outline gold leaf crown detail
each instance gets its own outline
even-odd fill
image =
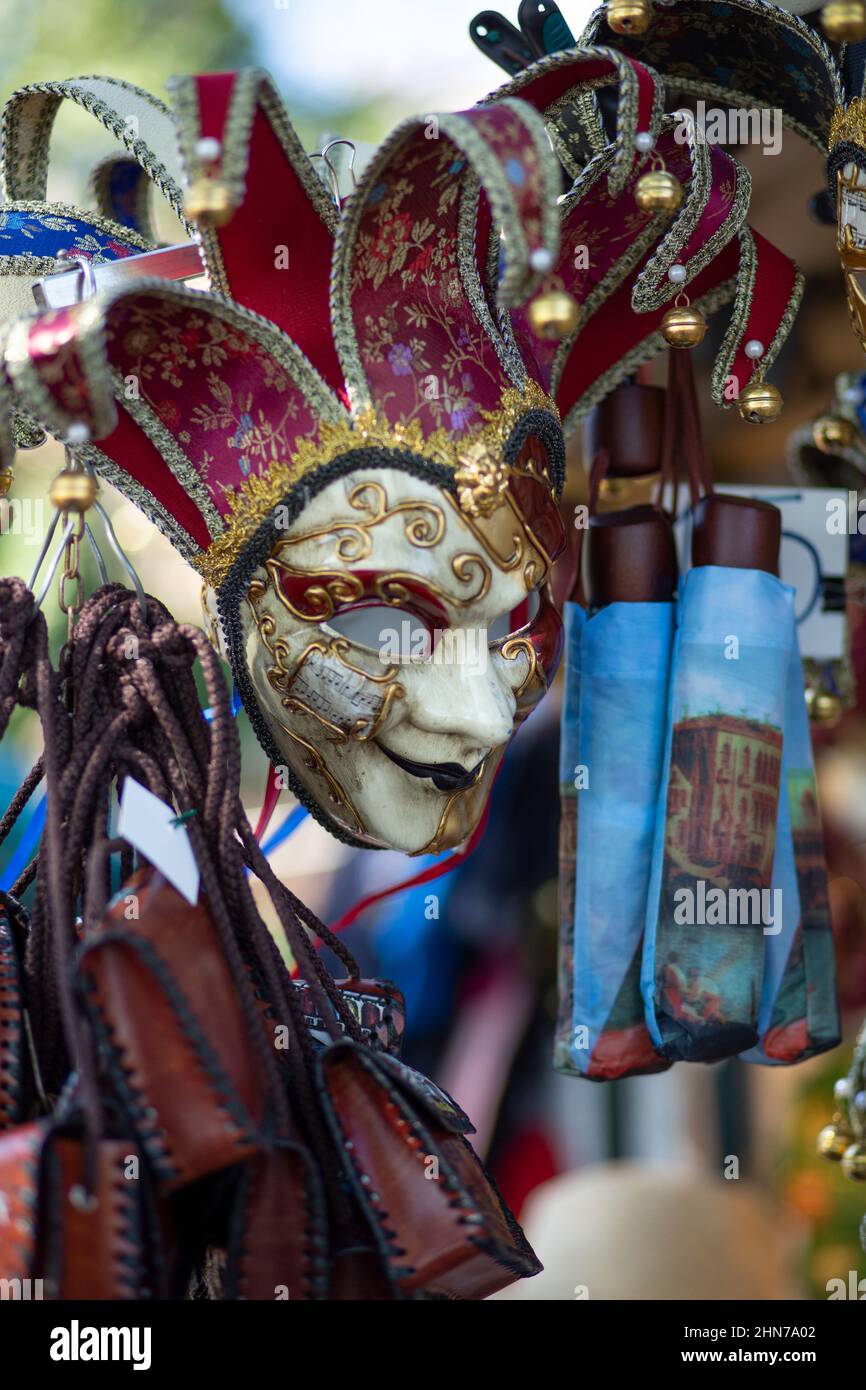
[[[844,141],[852,143],[866,151],[866,99],[859,97],[854,97],[847,107],[837,107],[834,111],[831,120],[828,144],[831,152],[835,145]]]
[[[290,460],[270,463],[267,474],[248,476],[238,489],[229,488],[226,493],[228,511],[224,530],[193,563],[208,584],[218,588],[265,518],[280,505],[299,482],[345,454],[372,447],[414,453],[433,463],[446,467],[456,478],[460,507],[473,515],[487,515],[497,506],[510,472],[502,457],[503,446],[521,417],[531,410],[544,410],[560,420],[557,406],[535,381],[528,380],[522,391],[512,387],[504,392],[498,409],[480,412],[483,424],[468,434],[455,437],[442,428],[426,435],[418,421],[390,424],[373,407],[360,412],[350,421],[335,423],[322,420],[316,436],[299,440]]]

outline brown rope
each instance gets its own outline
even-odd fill
[[[101,1123],[97,1068],[92,1039],[76,1006],[69,973],[79,911],[85,936],[101,922],[111,890],[111,867],[120,855],[121,882],[131,874],[135,860],[129,847],[110,838],[109,815],[112,798],[130,775],[182,814],[192,812],[187,828],[210,911],[237,988],[250,1041],[262,1071],[277,1136],[289,1137],[295,1108],[303,1114],[302,1129],[315,1131],[321,1152],[328,1150],[312,1080],[314,1045],[304,1021],[304,1003],[258,910],[247,871],[263,883],[300,974],[331,1035],[363,1038],[358,1023],[315,948],[316,936],[336,953],[352,979],[360,974],[353,955],[277,878],[256,841],[239,797],[241,749],[227,685],[217,656],[199,628],[176,624],[162,605],[149,597],[143,614],[134,595],[117,584],[103,587],[82,607],[61,674],[51,666],[46,623],[21,580],[0,581],[0,735],[17,704],[35,708],[42,724],[45,749],[0,821],[0,841],[9,832],[44,775],[46,786],[46,824],[39,853],[14,886],[19,893],[36,880],[26,964],[36,1047],[48,1091],[59,1092],[73,1060],[79,1072],[89,1126],[97,1134]],[[285,1074],[263,1028],[251,972],[261,982],[278,1022],[288,1028],[291,1113]],[[194,677],[199,667],[213,715],[210,724],[204,719]]]

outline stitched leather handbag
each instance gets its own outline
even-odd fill
[[[207,1174],[241,1161],[261,1147],[266,1098],[241,1007],[239,994],[204,900],[193,907],[154,870],[142,869],[123,887],[94,936],[78,951],[80,996],[102,1046],[118,1099],[149,1158],[163,1190],[169,1192]],[[136,900],[137,919],[125,919],[129,900]]]
[[[346,1152],[352,1184],[372,1229],[390,1278],[401,1296],[437,1295],[455,1298],[481,1299],[514,1280],[536,1273],[542,1267],[465,1136],[473,1127],[464,1113],[448,1095],[416,1071],[384,1053],[376,1053],[343,1039],[329,1047],[318,1060],[324,1108],[336,1143]]]

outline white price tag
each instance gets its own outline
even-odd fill
[[[137,850],[194,906],[198,900],[200,875],[185,826],[177,823],[174,810],[133,779],[128,777],[124,783],[120,806],[117,834]]]

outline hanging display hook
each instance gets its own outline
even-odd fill
[[[334,172],[335,177],[339,182],[339,175],[328,156],[330,151],[338,146],[345,146],[351,151],[347,166],[347,171],[352,182],[353,189],[357,189],[357,178],[354,166],[357,153],[357,146],[350,140],[343,137],[338,137],[329,141],[325,146],[322,152],[322,157],[326,163]]]
[[[321,159],[326,167],[331,188],[331,192],[335,205],[339,208],[343,200],[340,185],[340,177],[339,172],[329,157],[329,152],[337,146],[347,146],[351,152],[347,166],[347,170],[352,182],[353,190],[357,188],[357,177],[354,169],[357,148],[352,140],[342,137],[338,137],[331,140],[324,146],[323,150],[310,153],[308,157],[312,160]]]
[[[98,289],[93,264],[90,258],[63,250],[58,253],[57,259],[69,263],[80,271],[80,279],[76,285],[76,302],[82,302],[96,295]]]
[[[327,171],[332,200],[339,209],[340,203],[340,194],[339,183],[334,169],[329,160],[327,160],[322,152],[311,152],[308,156],[311,161],[321,159],[325,164]]]
[[[136,593],[143,617],[146,615],[146,598],[140,577],[122,547],[118,539],[111,520],[103,505],[97,500],[95,504],[95,509],[102,521],[110,545],[115,555],[120,562],[129,578]]]

